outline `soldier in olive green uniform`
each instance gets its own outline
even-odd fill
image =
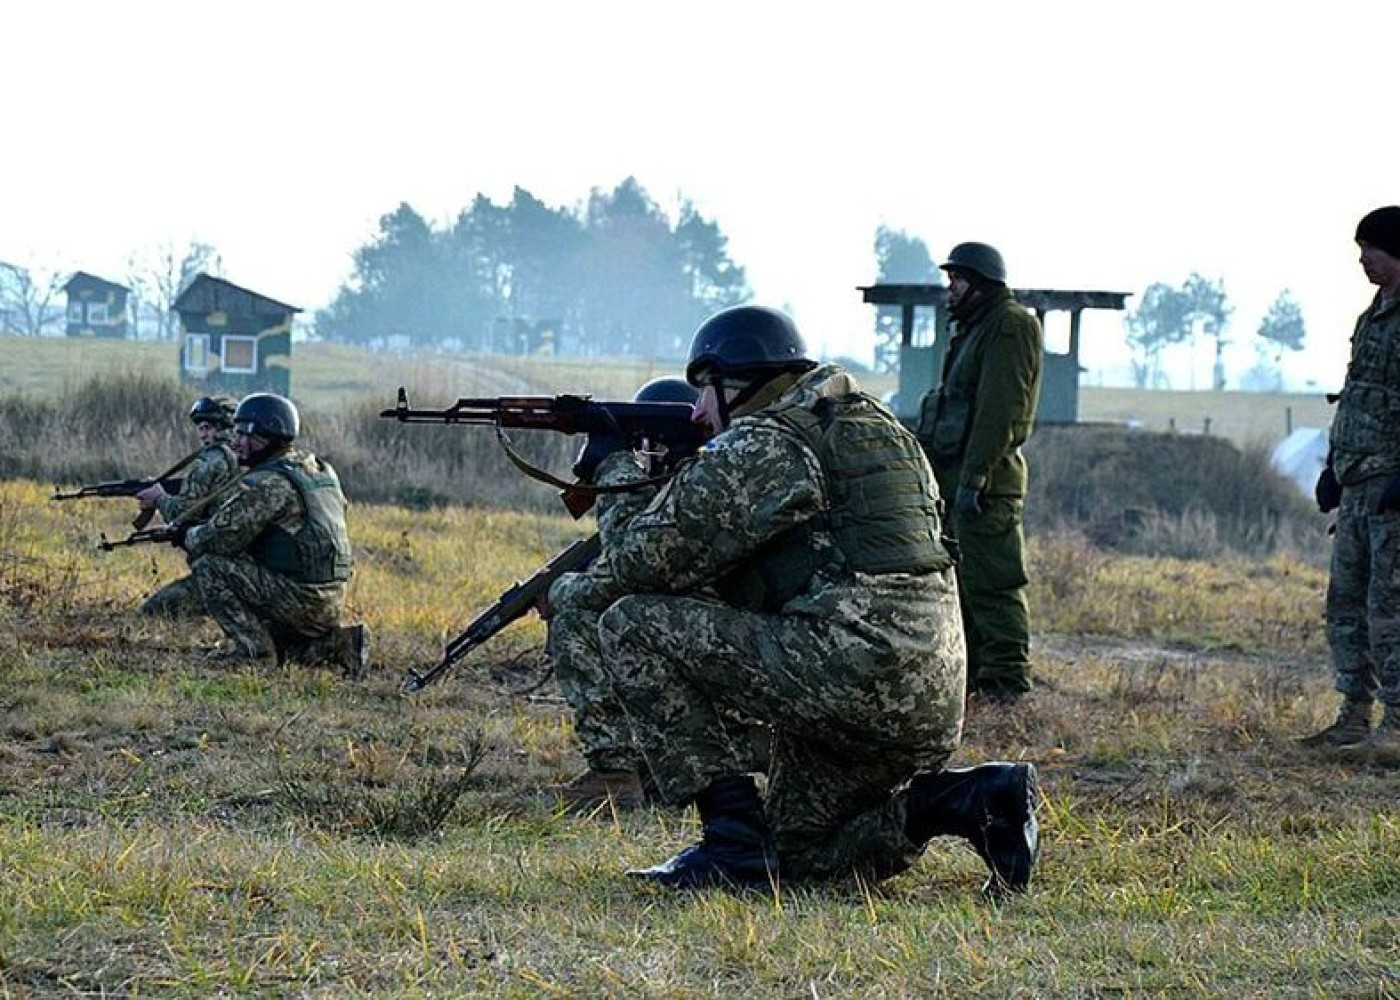
[[[947,528],[961,550],[958,572],[963,620],[968,641],[968,688],[992,700],[1010,703],[1030,689],[1028,579],[1024,551],[1023,517],[1028,471],[1021,448],[1031,432],[1040,393],[1043,337],[1039,319],[1016,302],[1006,284],[1006,269],[999,251],[983,243],[963,243],[953,249],[943,267],[949,277],[948,302],[953,330],[943,364],[941,384],[922,399],[918,435],[929,457],[950,515]]]
[[[1025,889],[1038,848],[1033,767],[991,763],[962,771],[942,769],[959,741],[963,709],[964,652],[951,562],[940,541],[936,486],[917,441],[838,366],[815,366],[790,318],[774,310],[745,305],[720,312],[701,325],[692,344],[686,377],[701,390],[695,418],[716,435],[643,509],[618,522],[607,519],[608,494],[599,499],[606,570],[621,594],[598,619],[598,646],[642,759],[665,801],[696,804],[702,825],[701,840],[667,862],[632,874],[651,883],[679,888],[860,876],[883,879],[910,866],[933,835],[966,837],[990,867],[989,892]],[[766,801],[749,773],[750,747],[734,713],[772,726],[772,748]],[[596,479],[607,486],[645,476],[630,452],[604,458]]]
[[[206,522],[188,529],[181,539],[207,610],[234,645],[229,659],[266,663],[284,659],[337,663],[351,676],[361,676],[368,667],[368,633],[363,625],[341,626],[352,555],[345,520],[346,503],[335,470],[314,455],[291,447],[299,431],[299,415],[289,399],[261,392],[244,398],[236,410],[234,447],[247,470],[235,489]]]
[[[1335,686],[1344,698],[1338,717],[1331,725],[1302,741],[1309,746],[1354,746],[1363,750],[1400,751],[1400,206],[1387,206],[1369,213],[1359,223],[1355,236],[1366,277],[1378,288],[1374,300],[1357,320],[1351,343],[1350,360],[1331,429],[1329,462],[1318,481],[1317,500],[1323,512],[1338,510],[1327,597],[1327,633],[1335,674]],[[1371,720],[1376,699],[1385,706],[1378,727],[1372,731]]]
[[[189,512],[198,512],[206,500],[233,480],[239,472],[238,459],[230,445],[236,401],[226,396],[196,398],[190,409],[189,419],[194,423],[202,448],[186,467],[178,494],[169,495],[158,482],[136,495],[142,509],[155,509],[167,524],[174,524]],[[193,576],[187,575],[165,585],[145,600],[140,609],[143,614],[176,617],[196,617],[204,614],[203,602]]]

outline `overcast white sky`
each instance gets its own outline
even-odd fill
[[[435,224],[447,224],[479,191],[503,203],[518,184],[552,205],[572,205],[632,174],[668,210],[684,195],[723,228],[760,301],[791,308],[808,337],[826,351],[869,360],[873,315],[855,289],[874,280],[873,234],[882,223],[922,238],[937,258],[962,239],[991,241],[1005,253],[1013,285],[1117,290],[1139,294],[1151,282],[1180,283],[1192,271],[1223,280],[1233,305],[1231,370],[1247,368],[1260,317],[1284,287],[1303,307],[1309,348],[1289,369],[1327,389],[1340,382],[1353,319],[1371,297],[1352,240],[1356,220],[1373,206],[1400,203],[1400,129],[1395,128],[1400,2],[1108,2],[664,2],[501,0],[495,3],[146,2],[18,0],[5,6],[0,74],[5,140],[0,150],[0,261],[94,272],[121,281],[132,253],[198,239],[220,250],[229,279],[311,311],[328,303],[383,215],[405,200]],[[1121,378],[1121,315],[1086,314],[1084,361],[1091,380]],[[1193,379],[1206,387],[1209,359],[1203,347]]]

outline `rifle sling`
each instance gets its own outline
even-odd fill
[[[654,477],[627,483],[602,486],[581,482],[567,482],[538,467],[534,466],[514,448],[503,428],[497,424],[496,434],[507,457],[522,473],[535,480],[570,493],[589,496],[635,492],[650,487],[658,487],[670,481],[672,474]]]

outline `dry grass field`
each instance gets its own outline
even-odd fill
[[[179,552],[160,546],[97,553],[96,539],[125,533],[129,501],[50,502],[52,479],[146,471],[188,448],[178,414],[161,426],[145,409],[180,410],[183,391],[148,381],[142,366],[170,363],[171,346],[69,343],[0,342],[0,515],[0,997],[826,998],[1400,998],[1400,763],[1356,753],[1303,751],[1293,742],[1333,713],[1322,621],[1325,537],[1317,514],[1293,512],[1258,485],[1257,458],[1179,441],[1110,439],[1090,460],[1068,447],[1037,454],[1043,477],[1134,496],[1132,518],[1090,531],[1038,525],[1030,540],[1038,690],[1012,712],[973,705],[957,765],[997,758],[1034,761],[1042,776],[1043,855],[1031,893],[998,908],[977,901],[981,862],[959,841],[935,840],[917,867],[882,885],[780,886],[778,892],[666,894],[629,884],[624,869],[659,861],[697,836],[695,815],[661,808],[570,817],[541,789],[581,767],[568,715],[542,657],[543,626],[533,616],[516,623],[432,688],[404,696],[404,674],[436,662],[444,642],[507,587],[591,527],[558,515],[550,490],[516,476],[483,447],[375,421],[372,408],[402,383],[436,406],[462,393],[591,391],[621,397],[656,371],[617,365],[455,359],[420,367],[320,344],[299,348],[297,374],[318,448],[343,453],[356,478],[418,476],[424,464],[451,467],[438,489],[453,502],[353,504],[350,526],[358,557],[349,604],[375,633],[374,667],[362,683],[294,663],[271,671],[217,669],[205,661],[218,629],[147,621],[134,612],[143,595],[184,568]],[[1105,390],[1085,392],[1086,416],[1187,432],[1209,412],[1217,432],[1250,440],[1308,399],[1222,394],[1126,394],[1110,403]],[[1148,468],[1201,494],[1210,482],[1229,488],[1218,509],[1151,510]],[[1226,521],[1270,508],[1272,531],[1231,530],[1258,544],[1227,545]],[[1135,549],[1110,537],[1127,526],[1138,531]],[[65,447],[42,463],[25,449]]]
[[[522,620],[437,685],[410,697],[398,691],[407,668],[433,663],[444,640],[503,589],[587,528],[561,517],[357,505],[350,525],[359,550],[352,609],[376,631],[375,667],[362,684],[296,664],[270,672],[212,670],[203,660],[217,630],[154,624],[133,613],[141,594],[182,569],[176,551],[150,548],[96,554],[93,539],[124,530],[122,504],[55,505],[35,483],[0,483],[0,997],[553,997],[758,998],[1095,997],[1400,997],[1400,774],[1389,762],[1297,750],[1291,738],[1324,722],[1331,709],[1320,620],[1323,573],[1291,559],[1189,561],[1110,555],[1072,537],[1033,540],[1039,690],[1012,713],[973,709],[958,763],[1001,758],[1032,760],[1042,770],[1044,853],[1032,893],[998,909],[977,902],[981,863],[958,841],[936,841],[916,868],[883,885],[785,886],[776,894],[646,892],[621,876],[625,868],[659,860],[697,834],[693,815],[660,810],[568,817],[539,789],[580,767],[565,711],[540,656],[541,624]]]

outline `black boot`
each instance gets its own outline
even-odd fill
[[[756,786],[750,775],[719,778],[697,794],[695,800],[702,824],[702,840],[659,865],[645,869],[628,871],[629,875],[672,888],[699,888],[722,886],[768,885],[777,879],[777,859]]]
[[[1035,811],[1037,799],[1037,775],[1031,764],[991,763],[965,769],[952,769],[916,776],[908,788],[906,804],[906,832],[912,841],[922,846],[935,835],[954,835],[966,838],[989,868],[991,875],[981,892],[990,899],[1027,889],[1038,853],[1039,834]]]

